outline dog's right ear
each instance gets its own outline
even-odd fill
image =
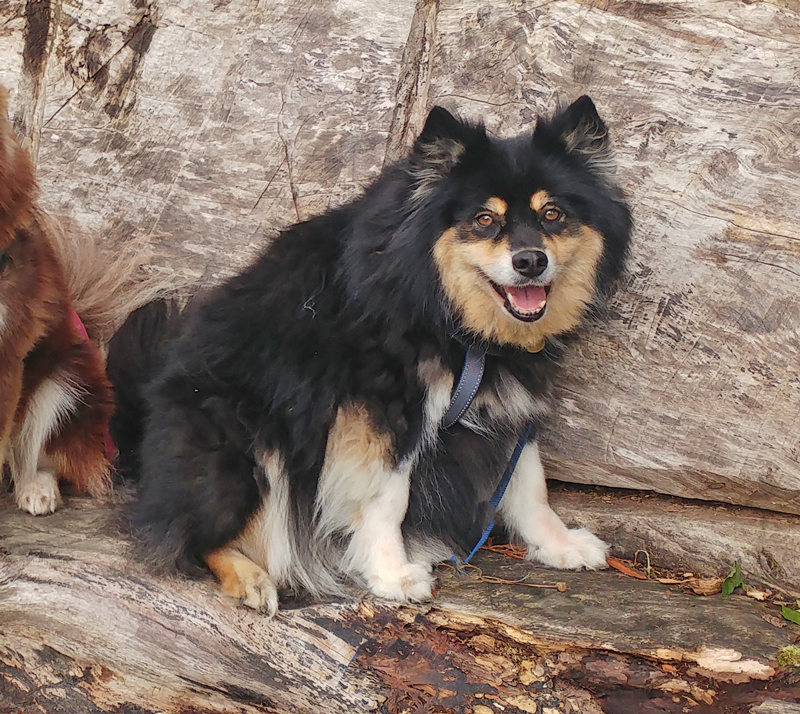
[[[435,183],[449,174],[456,165],[468,147],[486,139],[484,126],[473,126],[463,122],[455,117],[447,110],[439,106],[434,106],[429,113],[423,129],[415,143],[411,155],[411,174],[417,180],[414,195],[415,200],[420,200],[428,194]]]
[[[35,185],[32,166],[26,151],[19,146],[14,130],[7,117],[7,94],[4,88],[0,87],[0,247],[4,247],[13,235],[16,228],[25,225],[32,208]]]

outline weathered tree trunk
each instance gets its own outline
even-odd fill
[[[659,583],[634,581],[613,573],[562,573],[488,554],[462,577],[444,569],[445,584],[430,607],[398,607],[376,602],[287,603],[273,621],[224,599],[210,583],[153,577],[127,557],[128,544],[108,525],[110,511],[79,498],[51,517],[35,518],[19,513],[6,497],[0,506],[0,712],[87,712],[186,713],[271,712],[282,714],[429,711],[488,712],[497,701],[508,712],[541,712],[545,707],[588,714],[619,698],[640,703],[660,697],[677,713],[690,699],[721,707],[726,702],[752,703],[800,696],[800,689],[776,671],[776,651],[793,640],[793,632],[765,623],[768,607],[741,596],[704,598],[675,593]],[[555,588],[556,581],[566,584],[564,593]]]
[[[551,473],[566,481],[636,488],[800,514],[800,392],[796,380],[800,362],[800,237],[795,220],[800,211],[800,8],[794,0],[689,0],[679,3],[560,0],[548,2],[457,0],[228,2],[199,4],[189,0],[10,0],[0,5],[0,81],[12,87],[15,123],[37,154],[44,206],[116,241],[146,232],[161,236],[164,269],[212,279],[239,267],[282,226],[347,200],[408,146],[431,104],[442,103],[504,135],[532,127],[539,113],[588,91],[613,129],[623,183],[631,198],[638,227],[629,278],[611,310],[609,325],[590,330],[570,356],[559,407],[545,443]]]
[[[532,127],[538,114],[586,91],[592,95],[615,136],[621,176],[638,225],[630,272],[604,326],[589,328],[570,356],[551,427],[543,439],[549,472],[563,480],[646,490],[800,514],[800,249],[796,218],[800,211],[800,8],[794,0],[687,0],[677,3],[606,0],[396,0],[292,0],[201,3],[186,0],[10,0],[0,3],[0,81],[12,90],[13,119],[37,160],[44,207],[120,244],[133,235],[153,234],[163,250],[158,269],[211,280],[240,268],[279,228],[348,199],[409,145],[431,105],[438,102],[505,135]],[[707,600],[672,593],[657,583],[630,584],[614,574],[563,574],[487,559],[484,572],[513,581],[530,572],[543,582],[567,581],[567,592],[477,581],[475,573],[448,581],[432,607],[419,609],[345,603],[310,604],[284,609],[273,622],[223,601],[209,584],[153,578],[127,558],[124,540],[102,531],[108,512],[76,500],[52,518],[32,519],[0,506],[0,712],[288,712],[437,711],[563,711],[640,711],[645,700],[664,711],[724,711],[728,701],[762,714],[790,714],[791,685],[782,680],[720,684],[719,658],[704,659],[700,648],[732,648],[763,675],[793,634],[760,618],[769,611],[740,597]],[[583,500],[584,521],[627,552],[642,546],[663,562],[721,574],[738,558],[748,575],[788,594],[800,588],[798,518],[687,506]]]

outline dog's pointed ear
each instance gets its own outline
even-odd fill
[[[434,106],[429,113],[422,131],[415,142],[410,158],[410,173],[415,180],[414,199],[419,200],[428,194],[435,183],[449,174],[456,165],[467,148],[477,141],[486,137],[484,128],[480,126],[471,126],[454,117],[450,112],[439,106]]]
[[[447,110],[440,106],[434,106],[429,113],[422,131],[419,136],[418,143],[428,144],[439,140],[458,137],[461,133],[462,123],[457,119]]]
[[[609,178],[614,172],[613,151],[608,130],[590,97],[583,95],[554,117],[551,126],[564,144],[568,152],[579,155],[602,178]]]

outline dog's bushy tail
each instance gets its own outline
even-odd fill
[[[166,272],[160,272],[151,264],[154,256],[151,240],[147,237],[132,239],[115,249],[102,244],[99,238],[39,212],[35,218],[42,224],[63,269],[67,284],[67,290],[76,311],[81,318],[91,339],[104,349],[131,313],[148,303],[178,295],[183,287],[181,280]]]
[[[165,344],[180,331],[181,307],[179,301],[173,298],[159,298],[136,309],[108,342],[107,365],[107,375],[113,386],[116,400],[116,409],[110,424],[110,431],[119,453],[117,471],[125,481],[137,481],[140,471],[139,449],[141,445],[147,413],[146,385],[161,368],[165,355]]]

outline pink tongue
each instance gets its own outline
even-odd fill
[[[536,312],[546,304],[546,293],[543,286],[528,286],[520,288],[504,286],[504,289],[510,301],[515,308],[521,311],[528,312]]]

